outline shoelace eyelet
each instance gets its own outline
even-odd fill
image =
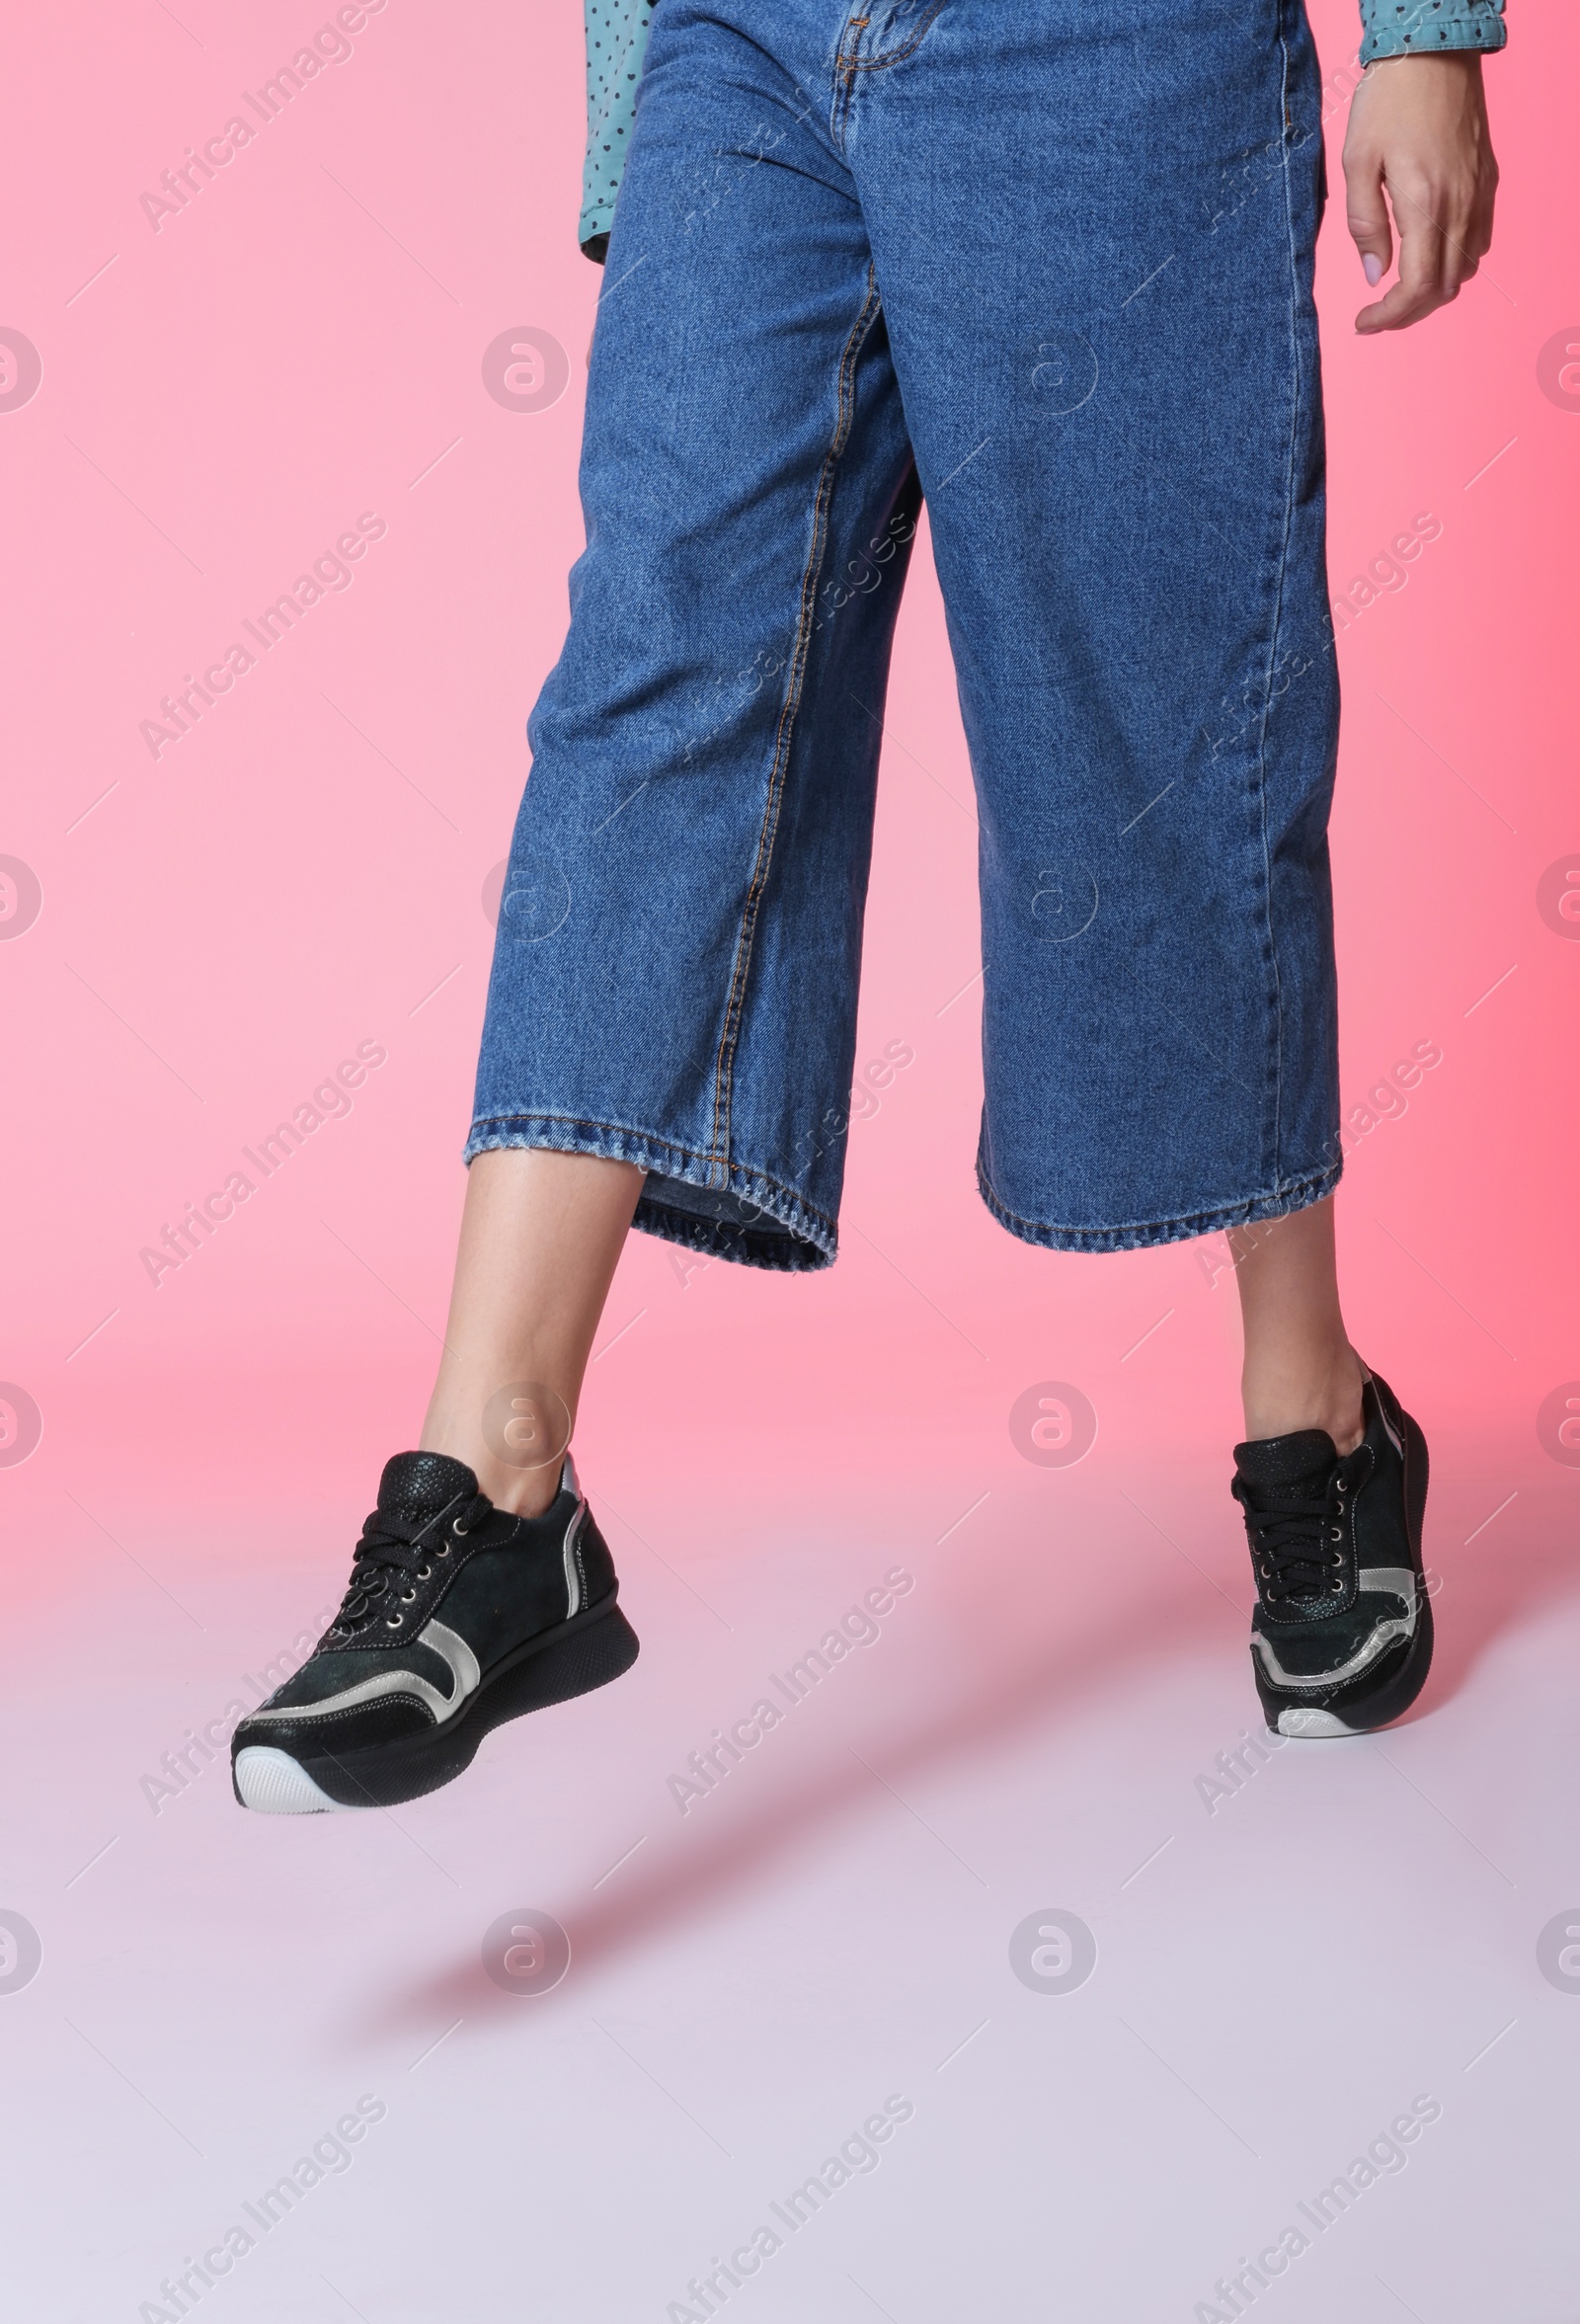
[[[403,1626],[405,1616],[385,1618],[384,1626],[393,1629],[398,1629]]]
[[[416,1588],[411,1588],[402,1593],[402,1603],[408,1603],[414,1601],[417,1595]]]
[[[416,1578],[419,1581],[429,1578],[432,1572],[432,1564],[423,1566],[417,1573]]]
[[[457,1538],[466,1538],[471,1528],[461,1526],[459,1520],[454,1520],[452,1524],[452,1533]]]

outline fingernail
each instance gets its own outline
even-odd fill
[[[1376,287],[1382,276],[1384,270],[1382,259],[1374,254],[1366,254],[1362,260],[1366,279],[1370,286]]]

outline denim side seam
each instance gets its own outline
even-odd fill
[[[1111,1252],[1194,1240],[1206,1235],[1286,1215],[1325,1199],[1337,1186],[1343,1169],[1342,1160],[1267,1193],[1179,1218],[1130,1224],[1106,1229],[1069,1228],[1028,1220],[1009,1209],[994,1192],[980,1154],[977,1165],[978,1190],[990,1214],[1016,1239],[1044,1247],[1080,1252]]]
[[[1273,887],[1267,812],[1267,741],[1282,621],[1295,498],[1297,448],[1300,433],[1303,393],[1298,322],[1299,269],[1290,184],[1291,69],[1288,17],[1293,0],[1279,0],[1278,37],[1281,61],[1280,111],[1284,128],[1284,151],[1281,177],[1284,191],[1289,268],[1289,330],[1293,387],[1286,468],[1286,484],[1260,721],[1256,745],[1256,786],[1262,849],[1263,911],[1273,1013],[1273,1043],[1271,1059],[1271,1137],[1263,1151],[1276,1186],[1282,1169],[1283,1021],[1282,987],[1273,918]]]
[[[461,1159],[468,1163],[481,1152],[505,1149],[539,1149],[630,1162],[661,1177],[674,1178],[707,1191],[720,1191],[714,1172],[717,1158],[645,1131],[577,1116],[527,1113],[475,1118]],[[829,1265],[837,1253],[837,1223],[767,1172],[730,1163],[725,1190],[736,1193],[821,1254],[803,1265]],[[672,1241],[687,1241],[697,1247],[722,1248],[733,1235],[750,1237],[750,1228],[724,1228],[721,1240],[698,1244],[689,1234],[669,1233],[643,1216],[650,1210],[661,1210],[672,1219],[678,1214],[643,1193],[635,1223]],[[698,1220],[699,1229],[716,1223]]]
[[[716,1061],[712,1163],[728,1172],[734,1067],[758,914],[769,871],[782,794],[806,674],[819,577],[828,539],[828,517],[836,471],[853,423],[854,373],[862,346],[881,305],[874,268],[869,262],[866,294],[838,364],[835,430],[820,473],[813,514],[812,535],[803,576],[799,616],[785,697],[779,721],[756,858],[743,914],[731,990]]]

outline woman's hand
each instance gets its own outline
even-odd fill
[[[1380,301],[1359,311],[1355,326],[1363,335],[1407,327],[1456,297],[1490,246],[1498,168],[1492,151],[1478,50],[1393,57],[1371,65],[1352,102],[1344,152],[1348,224],[1374,287],[1386,273],[1392,258],[1391,206],[1399,241],[1399,277]]]

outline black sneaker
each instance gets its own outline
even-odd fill
[[[1422,1574],[1422,1522],[1428,1483],[1428,1451],[1423,1433],[1381,1378],[1367,1373],[1363,1393],[1364,1438],[1356,1450],[1340,1459],[1332,1438],[1319,1428],[1238,1445],[1232,1492],[1243,1508],[1260,1600],[1251,1625],[1253,1672],[1269,1728],[1287,1736],[1334,1736],[1370,1731],[1395,1720],[1413,1703],[1426,1679],[1433,1650],[1433,1617]]]
[[[639,1642],[619,1609],[613,1563],[566,1457],[556,1499],[541,1517],[528,1520],[501,1512],[480,1492],[473,1470],[449,1456],[417,1452],[393,1457],[382,1472],[377,1509],[366,1519],[341,1610],[306,1663],[237,1726],[233,1740],[233,1784],[240,1803],[265,1812],[297,1813],[393,1804],[434,1790],[465,1770],[489,1730],[527,1712],[582,1694],[622,1674],[636,1658]]]

